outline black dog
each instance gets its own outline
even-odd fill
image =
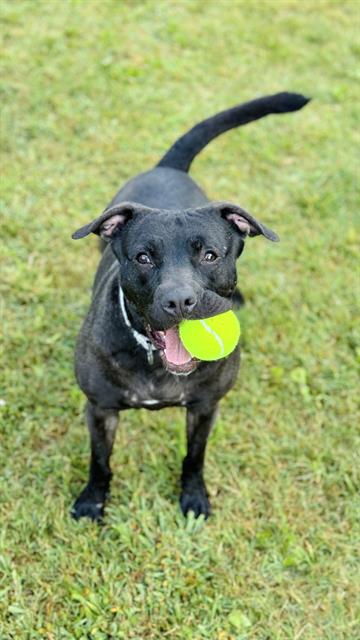
[[[198,124],[175,143],[155,168],[132,179],[120,190],[101,216],[75,232],[72,237],[76,240],[94,232],[109,243],[102,256],[95,278],[92,303],[78,338],[76,353],[76,373],[79,384],[88,399],[86,411],[91,440],[91,457],[89,482],[75,502],[72,513],[75,518],[85,516],[101,521],[112,475],[109,464],[119,411],[131,408],[159,409],[170,406],[187,407],[187,454],[183,462],[180,503],[183,514],[192,510],[196,517],[210,514],[210,506],[203,477],[203,468],[206,444],[219,401],[235,383],[239,362],[239,347],[229,357],[213,362],[200,362],[192,358],[180,343],[177,326],[184,319],[209,317],[230,309],[233,305],[236,285],[236,260],[242,252],[246,237],[260,235],[276,242],[276,234],[240,207],[227,202],[210,202],[202,191],[187,174],[192,160],[212,139],[225,131],[273,113],[296,111],[309,101],[300,94],[281,93],[258,99],[222,112]]]

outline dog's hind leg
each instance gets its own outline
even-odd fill
[[[202,514],[207,518],[210,514],[210,504],[203,476],[203,469],[207,440],[216,416],[217,405],[205,409],[203,408],[189,408],[187,412],[187,454],[183,461],[181,481],[181,487],[180,504],[183,514],[186,515],[189,511],[193,511],[196,518]]]
[[[109,492],[112,474],[109,462],[112,450],[116,432],[118,420],[118,413],[112,410],[101,410],[88,402],[86,408],[86,414],[91,442],[91,455],[89,477],[88,483],[75,502],[71,511],[72,516],[76,519],[83,517],[88,517],[95,521],[101,521],[103,517],[106,498]]]

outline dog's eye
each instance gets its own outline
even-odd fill
[[[218,257],[216,253],[212,251],[207,251],[204,256],[203,261],[208,262],[214,262],[217,258]]]
[[[149,257],[147,253],[141,252],[143,253],[139,253],[136,257],[137,262],[138,262],[141,264],[152,264],[151,258]]]

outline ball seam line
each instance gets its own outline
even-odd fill
[[[222,341],[218,335],[206,324],[205,320],[201,319],[200,321],[202,325],[205,329],[207,331],[215,338],[219,345],[221,349],[221,357],[224,353],[224,346]]]

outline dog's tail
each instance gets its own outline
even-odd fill
[[[221,112],[199,123],[177,140],[156,166],[172,168],[187,172],[194,158],[210,141],[226,131],[245,124],[271,114],[276,114],[297,111],[306,105],[310,99],[300,94],[284,92],[253,100]]]

